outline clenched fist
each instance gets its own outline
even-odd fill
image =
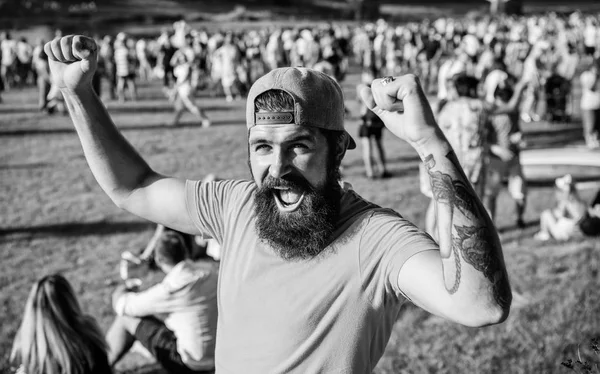
[[[432,110],[416,76],[409,74],[391,79],[374,79],[370,86],[364,84],[359,90],[360,96],[366,106],[381,118],[387,128],[394,134],[412,145],[417,146],[426,141],[435,134],[438,129]]]
[[[91,81],[97,66],[97,46],[93,39],[83,36],[79,36],[68,35],[49,42],[44,46],[44,51],[48,55],[52,81],[60,88],[74,90],[85,87],[91,87]]]

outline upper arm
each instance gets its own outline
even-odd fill
[[[461,318],[453,309],[453,304],[451,296],[445,287],[441,257],[439,251],[430,250],[418,253],[409,258],[400,270],[398,277],[398,287],[402,293],[416,305],[431,313],[457,322]]]
[[[443,259],[438,251],[425,251],[416,254],[408,259],[398,274],[398,289],[416,305],[433,314],[463,325],[473,327],[480,327],[501,322],[508,316],[508,306],[503,310],[498,309],[496,297],[490,293],[495,286],[473,276],[464,262],[460,266],[458,262],[454,270],[444,271],[448,261],[455,262],[453,258]],[[445,281],[456,282],[463,277],[463,285],[458,289],[448,289]],[[507,295],[508,305],[510,304],[510,295]]]
[[[157,174],[153,174],[146,179],[142,185],[134,190],[123,202],[120,206],[124,209],[140,217],[176,230],[196,235],[200,233],[198,229],[190,219],[186,205],[186,181],[182,179],[171,177],[167,177]]]

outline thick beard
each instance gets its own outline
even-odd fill
[[[320,188],[313,188],[302,176],[287,176],[281,179],[275,179],[269,176],[264,179],[262,187],[256,192],[255,199],[256,227],[259,238],[266,242],[277,251],[280,256],[287,260],[294,260],[309,259],[318,255],[326,248],[333,233],[339,212],[340,202],[340,187],[337,181],[336,172],[327,174],[326,183]],[[305,196],[299,207],[294,212],[286,213],[281,213],[276,205],[274,193],[274,186],[291,187],[304,192]]]

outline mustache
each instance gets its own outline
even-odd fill
[[[298,189],[306,191],[313,191],[314,189],[306,179],[299,175],[290,174],[285,176],[281,178],[275,178],[269,175],[266,176],[263,180],[262,190],[267,190],[277,188],[289,188]]]

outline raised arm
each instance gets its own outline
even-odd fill
[[[506,104],[498,105],[493,106],[490,111],[492,115],[507,114],[513,113],[517,109],[522,97],[523,92],[527,86],[527,82],[521,79],[515,86],[514,92],[510,100]]]
[[[82,145],[85,156],[94,176],[104,191],[117,206],[143,218],[186,232],[197,233],[187,214],[185,203],[185,181],[160,175],[152,170],[146,162],[118,130],[101,101],[92,89],[91,80],[97,66],[97,46],[93,40],[86,37],[69,35],[45,44],[44,49],[48,56],[52,78],[62,92],[72,120]]]
[[[416,77],[408,74],[386,84],[379,79],[374,80],[370,88],[364,87],[360,93],[367,106],[381,118],[390,131],[413,146],[425,164],[431,181],[438,225],[439,251],[427,251],[416,254],[403,265],[398,278],[398,286],[415,304],[435,314],[469,326],[482,326],[501,322],[507,317],[512,298],[500,243],[495,227],[464,173],[450,145],[437,125],[428,102]],[[403,101],[404,112],[396,112],[398,101]]]

